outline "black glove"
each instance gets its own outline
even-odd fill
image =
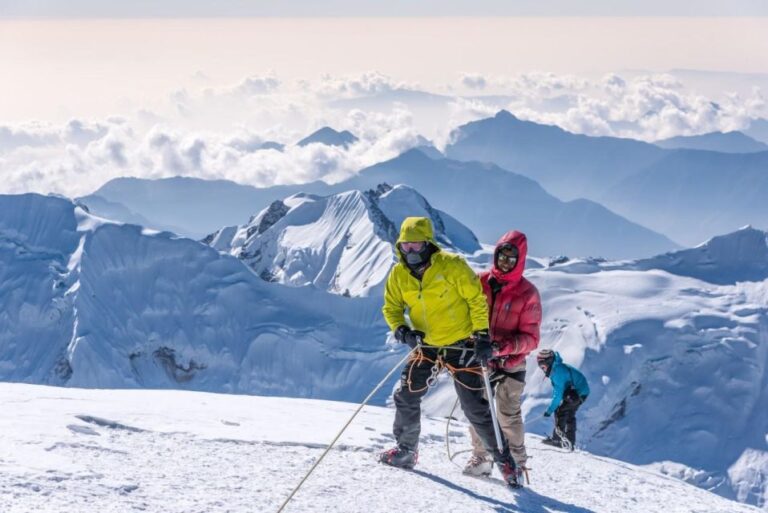
[[[413,349],[420,343],[421,343],[425,335],[425,333],[417,330],[413,330],[404,325],[400,325],[395,331],[394,335],[397,340],[402,343],[406,344]]]
[[[489,360],[493,358],[493,347],[487,330],[480,330],[474,332],[472,336],[475,346],[475,356],[482,366],[487,366]]]
[[[543,415],[545,417],[550,417],[551,415],[552,414],[548,411],[545,411]]]

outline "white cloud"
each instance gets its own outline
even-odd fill
[[[25,126],[16,127],[10,126],[0,126],[0,153],[27,146],[31,147],[52,145],[60,141],[60,133],[50,128],[31,123]]]
[[[460,80],[462,85],[467,88],[475,90],[480,90],[484,89],[487,85],[487,81],[485,77],[479,74],[475,73],[468,73],[462,75]]]
[[[323,75],[318,82],[308,81],[301,81],[300,85],[306,91],[311,92],[325,98],[337,99],[376,95],[402,88],[411,87],[402,82],[397,82],[387,76],[376,71],[370,71],[355,75],[349,75],[338,77],[330,75]]]
[[[234,93],[246,96],[260,95],[274,92],[280,86],[280,82],[272,73],[265,76],[254,76],[246,78],[244,81],[235,88]]]
[[[507,78],[466,74],[463,78],[478,88],[483,83],[483,95],[443,97],[426,94],[399,95],[395,101],[365,102],[334,103],[337,99],[384,97],[403,88],[418,92],[416,85],[401,83],[375,72],[284,84],[271,74],[253,75],[230,87],[180,90],[168,96],[167,103],[95,122],[76,118],[62,125],[31,123],[15,126],[0,126],[0,170],[3,174],[2,192],[57,192],[73,196],[87,194],[118,175],[154,178],[178,175],[228,179],[259,186],[306,182],[319,179],[338,182],[360,169],[394,157],[419,143],[420,134],[434,141],[438,149],[444,146],[455,126],[494,115],[501,107],[524,119],[556,125],[577,133],[653,139],[718,130],[745,128],[750,118],[766,115],[766,101],[759,88],[741,95],[730,94],[714,99],[695,92],[670,75],[624,76],[615,73],[595,80],[544,73],[530,73]],[[352,131],[360,140],[346,149],[313,144],[299,148],[293,143],[324,125]],[[284,152],[260,149],[266,140],[286,144]]]

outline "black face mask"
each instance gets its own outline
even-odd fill
[[[421,251],[415,252],[403,252],[401,249],[401,254],[407,266],[412,269],[415,270],[428,264],[431,256],[435,252],[435,248],[431,244],[427,243]]]
[[[426,248],[420,252],[412,252],[404,253],[404,257],[406,262],[408,266],[413,267],[418,267],[425,264],[429,259],[429,252],[428,247],[424,247]]]

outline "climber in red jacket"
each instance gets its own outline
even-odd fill
[[[493,358],[488,365],[494,370],[495,392],[499,422],[518,469],[525,469],[527,457],[524,442],[524,427],[521,410],[521,396],[525,385],[526,358],[539,344],[542,313],[540,296],[536,287],[523,276],[527,251],[527,238],[522,232],[510,231],[500,238],[495,248],[492,270],[481,273],[480,278],[489,306],[490,335],[494,346]],[[490,475],[492,462],[476,434],[470,429],[473,442],[473,454],[463,472],[470,475]]]

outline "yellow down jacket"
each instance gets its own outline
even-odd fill
[[[446,346],[467,338],[475,331],[489,328],[487,302],[477,275],[460,256],[439,250],[431,256],[431,263],[420,280],[413,276],[404,262],[398,247],[394,249],[401,260],[390,270],[385,286],[383,314],[388,325],[393,331],[400,325],[407,325],[405,314],[407,310],[411,328],[425,332],[425,343],[434,346]],[[409,217],[403,221],[397,243],[427,241],[437,247],[430,220],[422,217]]]

